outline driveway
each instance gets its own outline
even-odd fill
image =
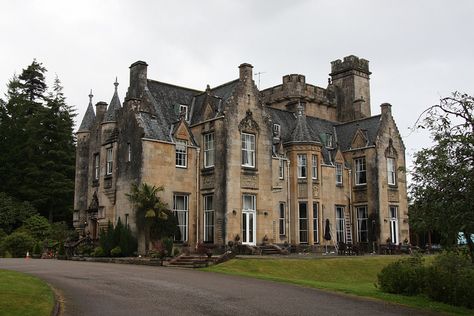
[[[64,315],[223,315],[404,315],[423,314],[416,310],[377,301],[330,293],[308,288],[253,279],[192,270],[162,267],[51,260],[0,259],[0,269],[10,269],[33,274],[47,281],[61,293],[66,301]]]

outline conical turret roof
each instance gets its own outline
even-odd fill
[[[311,128],[308,124],[304,112],[303,106],[300,103],[297,108],[297,112],[296,123],[295,127],[290,136],[289,142],[315,142],[315,134]]]
[[[117,77],[116,80],[114,84],[115,88],[114,94],[107,110],[104,121],[107,122],[111,122],[116,121],[116,111],[120,109],[121,107],[121,103],[118,94],[117,88],[119,84],[117,81]]]
[[[96,117],[95,114],[92,103],[93,94],[92,96],[92,89],[89,95],[89,104],[80,126],[78,132],[90,131],[90,129],[94,123]]]

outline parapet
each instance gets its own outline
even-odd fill
[[[339,59],[331,62],[331,76],[337,75],[337,74],[352,70],[356,70],[364,73],[370,76],[371,72],[369,70],[369,61],[365,59],[352,55],[344,57],[343,62]]]

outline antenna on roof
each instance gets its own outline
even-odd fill
[[[254,74],[254,76],[258,76],[258,88],[260,91],[260,80],[261,74],[267,73],[265,72],[258,72]]]

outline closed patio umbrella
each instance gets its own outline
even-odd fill
[[[330,225],[329,219],[326,219],[325,228],[324,238],[326,241],[330,241],[331,240]],[[326,245],[326,254],[328,253],[327,250],[327,242]]]

